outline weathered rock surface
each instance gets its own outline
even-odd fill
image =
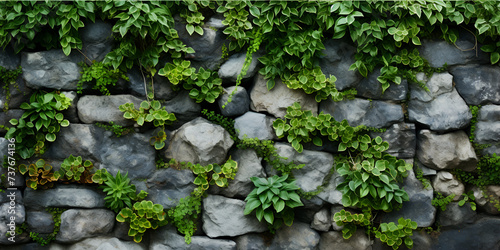
[[[364,125],[369,127],[384,128],[396,123],[404,121],[404,115],[401,105],[380,101],[372,101],[356,98],[352,100],[346,100],[338,102],[334,102],[333,100],[327,100],[320,103],[320,111],[331,115],[338,121],[347,120],[350,126]]]
[[[273,89],[269,90],[267,88],[267,81],[260,73],[255,77],[254,86],[250,92],[251,104],[251,110],[258,112],[267,112],[273,115],[277,118],[284,118],[287,107],[291,106],[295,102],[300,102],[302,109],[309,110],[316,116],[318,112],[318,104],[315,100],[313,95],[307,95],[304,91],[289,89],[280,79],[276,79],[276,83]]]
[[[428,130],[421,130],[418,135],[417,157],[420,162],[426,166],[437,170],[458,168],[467,171],[472,171],[476,169],[478,160],[473,147],[467,135],[464,131],[458,131],[445,134],[438,134]]]
[[[115,221],[115,215],[111,210],[105,209],[71,209],[61,213],[61,221],[60,230],[55,239],[59,242],[69,243],[76,242],[83,239],[109,233],[112,231]]]
[[[228,187],[221,189],[221,194],[227,197],[240,197],[244,198],[254,189],[254,185],[250,179],[252,177],[257,177],[261,178],[266,176],[264,169],[261,163],[261,158],[257,156],[255,150],[251,149],[238,149],[230,153],[232,159],[238,163],[238,170],[234,179],[228,181]]]
[[[53,232],[54,230],[54,226],[55,224],[51,214],[45,211],[32,211],[26,213],[26,221],[28,228],[31,232],[39,233],[43,234],[46,233],[48,234]]]
[[[433,177],[432,181],[432,185],[436,193],[437,192],[443,194],[445,197],[453,194],[455,195],[453,200],[456,201],[463,199],[461,197],[464,192],[464,185],[457,180],[455,176],[454,177],[451,173],[444,171],[439,171],[435,177]]]
[[[260,140],[271,140],[276,138],[276,136],[272,125],[275,119],[271,117],[264,114],[249,111],[243,115],[235,119],[234,127],[237,132],[239,139],[243,139],[246,135],[247,138],[257,138]]]
[[[230,137],[230,135],[223,127],[211,123],[205,119],[201,118],[198,118],[185,124],[174,132],[173,133],[170,144],[165,152],[166,158],[174,158],[180,162],[185,161],[195,163],[193,164],[199,163],[203,165],[215,163],[220,164],[225,161],[227,152],[234,142]]]
[[[370,73],[367,78],[363,78],[356,86],[357,96],[364,97],[362,98],[377,100],[381,100],[402,101],[406,99],[408,91],[408,83],[406,79],[402,80],[401,84],[391,84],[390,87],[385,90],[385,92],[382,92],[382,85],[377,79],[380,75],[380,68]]]
[[[485,105],[480,108],[478,117],[478,121],[476,124],[475,136],[474,138],[476,143],[483,144],[495,144],[500,142],[500,105]]]
[[[271,245],[268,249],[287,249],[291,250],[314,249],[318,246],[320,239],[320,235],[315,231],[311,229],[309,224],[304,223],[296,221],[289,227],[284,227],[276,232],[275,236]]]
[[[9,46],[8,45],[6,49],[3,49],[5,48],[0,49],[0,66],[5,68],[8,70],[13,70],[17,68],[20,64],[21,60],[20,54],[15,54],[13,49]]]
[[[132,95],[140,97],[144,100],[146,99],[146,93],[144,75],[138,67],[132,67],[132,69],[128,70],[126,74],[130,81],[126,82],[123,80],[119,80],[117,84],[119,86],[116,88],[123,88],[122,92],[130,91]],[[153,82],[155,99],[166,100],[170,100],[176,96],[177,92],[172,89],[172,84],[168,81],[166,77],[160,76],[157,73],[153,78]],[[147,88],[150,88],[151,86],[150,80],[147,80]]]
[[[238,86],[239,87],[233,86],[226,88],[224,88],[224,92],[221,97],[216,101],[221,111],[224,116],[235,116],[242,115],[250,110],[250,99],[247,91],[244,87]],[[235,89],[236,90],[231,98],[231,102],[228,102],[230,94],[232,94]]]
[[[296,180],[296,184],[305,192],[310,192],[315,190],[322,184],[325,177],[333,166],[334,160],[332,155],[328,153],[315,151],[305,150],[301,153],[299,153],[288,144],[280,143],[275,144],[277,154],[288,159],[284,162],[293,162],[298,165],[305,164],[304,168],[292,170],[292,172]]]
[[[124,241],[117,238],[113,237],[100,236],[100,237],[91,238],[83,240],[79,242],[69,245],[55,244],[51,244],[50,247],[51,250],[63,250],[67,249],[76,250],[85,250],[89,249],[102,250],[110,250],[114,249],[119,250],[123,249],[130,250],[144,250],[148,249],[144,243],[137,243],[128,241]]]
[[[225,236],[237,236],[252,232],[263,232],[267,230],[266,222],[259,222],[255,216],[245,216],[243,213],[246,203],[244,201],[216,195],[208,195],[203,201],[203,230],[210,238]]]
[[[371,132],[370,135],[373,139],[374,137],[379,136],[385,141],[389,142],[389,149],[385,151],[387,153],[393,156],[406,159],[415,157],[416,147],[416,139],[415,124],[409,123],[397,123],[390,126],[384,133],[379,133]]]
[[[480,210],[485,212],[489,214],[495,215],[500,214],[500,210],[496,207],[495,206],[495,202],[490,202],[496,200],[496,201],[500,200],[500,186],[490,185],[485,187],[486,191],[487,192],[483,192],[482,188],[475,186],[472,187],[471,190],[473,192],[477,206],[480,207]],[[492,196],[491,198],[489,197]]]
[[[24,201],[25,205],[33,209],[42,209],[46,207],[67,207],[90,208],[104,208],[104,200],[105,194],[95,188],[87,187],[80,185],[73,185],[57,185],[53,188],[44,190],[41,189],[33,190],[27,187],[24,192]]]
[[[366,250],[371,249],[371,244],[364,230],[360,230],[358,229],[350,239],[346,240],[344,239],[341,232],[332,231],[321,234],[321,239],[319,243],[319,250],[326,250],[334,248],[334,249],[351,250]]]
[[[496,66],[476,65],[465,65],[463,66],[457,66],[450,69],[450,72],[454,77],[457,90],[466,102],[470,105],[478,105],[490,103],[496,104],[500,104],[500,92],[497,91],[500,87],[500,83],[498,80],[500,77],[500,67]]]
[[[174,113],[177,119],[174,123],[174,125],[181,125],[194,119],[198,117],[201,111],[201,105],[195,102],[195,100],[189,97],[189,93],[186,91],[181,91],[180,93],[170,100],[164,104],[166,110],[170,113]]]
[[[131,95],[121,95],[101,96],[85,95],[80,98],[77,105],[78,109],[78,115],[80,119],[83,123],[108,122],[113,122],[118,125],[125,126],[130,126],[136,123],[135,121],[123,118],[124,113],[119,110],[119,106],[129,102],[134,103],[134,107],[139,110],[140,104],[143,100],[140,99]]]
[[[229,57],[227,61],[222,64],[218,72],[219,78],[232,82],[236,82],[238,75],[240,74],[244,64],[246,56],[246,51],[244,52],[236,53]],[[252,60],[245,76],[243,76],[243,79],[247,79],[253,77],[257,71],[258,60],[259,54],[253,52],[252,56]]]
[[[21,64],[23,71],[23,77],[25,80],[28,87],[35,89],[46,88],[62,90],[77,90],[77,84],[81,76],[81,68],[76,64],[80,61],[78,56],[66,56],[61,49],[54,49],[56,50],[28,53],[22,53]]]
[[[465,32],[460,32],[459,36],[455,44],[451,44],[443,40],[430,40],[424,39],[422,42],[422,46],[418,46],[420,53],[420,55],[428,61],[431,67],[440,68],[445,64],[449,65],[447,66],[475,63],[489,64],[489,58],[486,53],[479,49],[470,49],[481,47],[477,43],[476,39],[472,34]]]
[[[350,43],[345,40],[327,40],[324,44],[325,48],[322,52],[323,55],[320,60],[320,65],[322,72],[327,76],[325,77],[330,77],[330,75],[334,75],[337,79],[335,83],[337,89],[342,90],[349,88],[355,87],[356,83],[360,81],[363,77],[356,71],[350,71],[349,68],[355,61],[354,56],[356,52],[356,48],[351,45]]]
[[[0,204],[0,223],[6,224],[11,222],[11,217],[15,217],[14,221],[16,225],[21,225],[26,219],[26,215],[25,206],[21,204],[16,203],[12,203],[4,202],[6,203]]]
[[[448,73],[434,73],[430,79],[427,79],[423,73],[418,73],[417,80],[425,82],[430,91],[428,92],[420,87],[412,84],[410,89],[411,97],[408,108],[409,120],[413,122],[418,122],[426,125],[435,131],[447,131],[461,129],[467,127],[472,117],[472,115],[466,103],[453,87],[453,76]]]
[[[319,231],[327,231],[331,228],[332,224],[332,216],[330,216],[330,212],[328,209],[324,208],[322,209],[316,213],[315,213],[313,221],[311,224],[311,228],[316,230]]]
[[[152,176],[148,179],[146,183],[148,195],[148,198],[156,204],[161,204],[165,209],[169,209],[175,207],[180,199],[189,196],[196,186],[193,182],[195,177],[191,170],[188,169],[184,170],[178,170],[171,168],[163,169],[156,170]]]
[[[447,206],[445,211],[441,211],[438,217],[438,221],[441,226],[445,227],[449,226],[453,226],[462,227],[463,225],[473,223],[475,219],[476,215],[476,211],[471,209],[470,203],[466,203],[462,206],[459,206],[458,202],[450,202]]]
[[[80,30],[80,34],[82,41],[82,51],[84,55],[88,58],[87,63],[94,61],[102,61],[108,52],[109,53],[113,48],[113,38],[112,25],[108,23],[98,20],[95,22],[89,22]]]
[[[191,244],[187,245],[183,236],[179,235],[176,228],[168,225],[153,231],[149,250],[164,250],[191,249],[209,249],[232,250],[236,250],[236,244],[233,240],[219,239],[211,239],[205,236],[193,236],[191,239]]]
[[[330,179],[328,183],[323,189],[323,190],[316,196],[323,200],[333,205],[342,204],[342,192],[341,192],[335,188],[344,181],[344,177],[340,176],[337,171],[335,171]]]

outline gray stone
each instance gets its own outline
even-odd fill
[[[463,184],[454,176],[450,173],[445,171],[439,171],[435,177],[433,177],[432,181],[432,185],[436,193],[437,192],[443,194],[443,196],[455,195],[453,200],[456,201],[463,199],[461,197],[464,192],[465,188]]]
[[[369,134],[373,138],[379,136],[385,141],[389,142],[389,149],[385,151],[387,153],[398,158],[412,158],[415,156],[416,146],[416,139],[415,124],[409,123],[397,123],[389,127],[386,131],[382,133],[377,133],[373,132]]]
[[[272,125],[275,119],[271,117],[264,114],[249,111],[243,115],[235,119],[234,127],[237,132],[239,139],[243,139],[246,135],[246,138],[257,138],[260,140],[272,140],[276,138],[276,136]]]
[[[36,89],[46,88],[62,90],[77,90],[77,84],[81,76],[81,68],[76,64],[81,60],[76,56],[70,55],[69,57],[65,55],[61,49],[54,49],[56,50],[28,53],[22,53],[21,64],[23,71],[23,77],[26,81],[26,85],[31,88]]]
[[[474,138],[476,143],[483,144],[495,144],[500,142],[500,105],[485,105],[480,108],[478,117],[478,121],[476,124],[475,136]]]
[[[79,241],[83,239],[109,233],[112,231],[115,221],[115,215],[112,211],[105,209],[71,209],[61,213],[61,221],[60,230],[56,237],[57,242],[71,243]]]
[[[432,40],[424,39],[422,42],[422,46],[418,46],[420,53],[420,55],[428,61],[431,67],[439,68],[446,64],[449,66],[476,63],[480,63],[489,64],[489,55],[478,48],[482,45],[477,44],[477,40],[474,35],[464,31],[465,32],[461,32],[457,40],[454,44],[449,43],[443,40]]]
[[[64,250],[68,249],[75,250],[86,250],[90,249],[97,250],[144,250],[148,249],[144,243],[137,243],[128,241],[124,241],[114,237],[100,236],[99,237],[89,238],[76,243],[70,245],[56,244],[50,244],[50,250]]]
[[[485,191],[481,190],[483,189],[476,186],[471,187],[471,191],[473,192],[475,199],[475,201],[480,210],[484,211],[489,214],[495,215],[500,214],[500,209],[496,208],[495,206],[496,201],[500,201],[500,186],[491,185],[484,187]]]
[[[267,249],[268,245],[265,241],[264,236],[260,234],[246,234],[236,238],[237,249],[240,250],[260,250]]]
[[[466,66],[458,66],[450,69],[450,73],[453,74],[455,80],[456,88],[467,104],[472,105],[480,105],[489,103],[500,104],[500,92],[497,91],[500,87],[500,83],[498,80],[500,77],[500,67],[496,66],[464,65]]]
[[[26,218],[28,219],[26,221],[29,231],[32,232],[43,234],[49,234],[53,232],[54,230],[54,226],[55,224],[51,214],[49,212],[41,211],[30,211],[32,212],[27,212]]]
[[[366,250],[371,249],[371,243],[366,233],[362,230],[358,229],[351,238],[347,239],[349,240],[344,239],[341,232],[332,231],[328,232],[322,234],[319,244],[319,249],[322,250],[336,249],[349,250]]]
[[[382,85],[377,79],[380,75],[380,68],[370,73],[367,78],[363,78],[356,87],[357,92],[357,96],[359,96],[368,99],[378,100],[382,100],[401,101],[406,100],[407,95],[408,91],[408,83],[406,79],[402,80],[400,84],[391,84],[390,87],[385,90],[385,92],[382,92]]]
[[[353,71],[349,69],[352,64],[356,62],[354,56],[356,52],[356,48],[350,43],[345,40],[327,40],[324,44],[325,48],[322,52],[323,55],[319,61],[322,72],[328,77],[330,77],[330,75],[334,75],[337,79],[335,83],[337,89],[342,90],[349,88],[353,88],[362,78],[362,77],[357,70]]]
[[[162,169],[156,170],[152,176],[148,179],[146,183],[148,195],[148,199],[152,201],[156,204],[161,204],[165,209],[169,209],[175,207],[180,199],[190,195],[192,191],[197,187],[193,182],[195,177],[190,169],[182,170],[178,170],[171,168],[166,169]]]
[[[103,130],[94,125],[80,124],[71,124],[67,127],[63,127],[57,135],[57,140],[53,143],[51,145],[45,154],[44,153],[45,158],[54,159],[65,159],[71,154],[75,156],[80,156],[84,159],[95,161],[99,159],[99,152],[100,141],[104,136]]]
[[[211,239],[205,236],[192,236],[191,239],[192,240],[190,244],[185,243],[184,237],[178,234],[176,229],[172,225],[168,225],[157,229],[153,231],[151,237],[151,241],[149,250],[164,250],[191,249],[196,250],[209,249],[232,250],[236,249],[236,244],[234,241],[225,239]]]
[[[433,176],[437,174],[437,171],[434,169],[429,168],[424,165],[417,160],[414,165],[421,170],[422,170],[423,174],[423,176]]]
[[[0,49],[0,66],[3,67],[8,70],[14,70],[19,66],[21,61],[20,54],[15,54],[13,49],[9,46],[5,49],[4,48]]]
[[[320,103],[320,112],[332,115],[334,119],[338,121],[347,120],[350,126],[356,127],[354,126],[364,125],[369,127],[380,128],[387,127],[395,123],[402,122],[404,121],[404,116],[402,108],[400,105],[382,101],[371,101],[357,98],[352,100],[346,100],[338,102],[334,102],[333,100],[327,100]]]
[[[20,249],[21,250],[25,250],[25,248],[17,248],[17,246],[24,246],[19,244],[27,243],[33,240],[30,237],[28,232],[24,232],[21,234],[15,234],[15,231],[13,232],[15,235],[13,239],[12,236],[10,236],[12,231],[15,230],[15,226],[9,226],[10,221],[6,222],[2,221],[0,221],[0,235],[2,235],[2,237],[0,237],[0,245],[2,249],[3,250],[12,250],[10,249],[16,250]],[[7,237],[8,232],[10,237]],[[26,249],[30,249],[32,248],[28,248]],[[20,225],[15,225],[18,226]]]
[[[80,36],[82,40],[82,51],[86,58],[89,63],[93,61],[102,61],[108,52],[112,51],[114,38],[113,40],[112,24],[106,23],[97,19],[95,23],[88,22],[80,31]]]
[[[201,109],[201,105],[195,102],[195,100],[189,97],[189,93],[186,91],[181,91],[179,94],[164,104],[166,110],[170,113],[174,113],[177,119],[174,123],[174,125],[179,124],[183,124],[192,120],[196,118],[200,115]]]
[[[316,249],[318,246],[320,240],[320,236],[317,232],[310,228],[310,225],[305,223],[299,222],[294,222],[291,227],[285,226],[277,231],[273,240],[272,244],[268,249],[286,249],[291,250]]]
[[[42,209],[46,207],[67,207],[90,208],[104,208],[104,199],[105,195],[100,191],[95,188],[71,184],[73,185],[55,185],[55,188],[44,190],[33,190],[27,187],[24,192],[24,202],[26,206],[32,209]]]
[[[203,201],[203,231],[211,238],[223,236],[237,236],[252,232],[263,232],[267,230],[266,222],[259,222],[254,215],[245,216],[243,213],[246,203],[243,201],[235,199],[226,198],[222,196],[212,195],[208,195]]]
[[[233,86],[226,88],[224,88],[224,92],[217,102],[223,116],[235,116],[242,115],[247,112],[250,108],[250,99],[248,94],[245,88],[240,86],[239,87]],[[234,91],[234,95],[231,98],[231,102],[228,102],[230,96]]]
[[[261,161],[262,159],[257,156],[255,150],[251,149],[238,149],[230,153],[232,159],[238,163],[238,170],[234,179],[228,181],[228,187],[222,189],[221,194],[227,197],[245,197],[253,190],[254,186],[250,179],[252,177],[260,177],[258,178],[266,177]]]
[[[462,226],[467,223],[469,224],[474,222],[476,215],[476,211],[471,209],[470,203],[466,203],[462,206],[459,206],[458,202],[450,202],[447,206],[445,211],[441,211],[438,217],[438,221],[440,225],[444,227],[453,226]]]
[[[311,228],[316,230],[319,231],[327,231],[331,228],[332,224],[330,213],[329,209],[323,208],[325,209],[322,209],[316,213],[315,213],[313,221],[311,224]]]
[[[459,131],[443,134],[438,134],[428,130],[421,130],[418,135],[417,152],[416,154],[419,161],[426,166],[437,170],[458,168],[467,171],[473,171],[477,166],[478,159],[468,137],[464,131]]]
[[[0,223],[2,223],[6,224],[11,222],[12,217],[14,217],[14,221],[16,225],[20,225],[25,222],[26,216],[25,206],[20,204],[16,203],[9,202],[8,204],[7,202],[0,205]]]
[[[177,160],[180,162],[185,161],[195,163],[193,164],[199,163],[203,165],[216,163],[218,164],[222,164],[226,158],[226,154],[233,144],[235,142],[230,138],[230,134],[222,127],[218,125],[215,125],[202,118],[198,118],[185,124],[174,132],[173,133],[170,144],[165,152],[166,158],[172,158]]]
[[[135,121],[123,118],[124,113],[119,110],[119,106],[129,102],[133,103],[135,108],[139,110],[140,104],[143,100],[140,99],[131,95],[121,95],[101,96],[85,95],[79,99],[77,106],[78,108],[78,113],[80,120],[84,123],[107,122],[113,122],[118,125],[125,126],[130,126],[136,123]]]
[[[317,196],[318,197],[327,202],[333,205],[340,204],[341,206],[342,202],[342,192],[341,192],[335,188],[344,181],[344,177],[340,176],[337,171],[335,171],[327,184],[323,189]]]
[[[6,190],[0,194],[0,204],[5,203],[9,203],[12,201],[13,201],[17,204],[19,204],[24,205],[24,201],[23,199],[22,192],[18,189],[16,190]]]
[[[460,228],[447,230],[443,230],[440,232],[438,240],[434,241],[430,249],[432,250],[445,249],[498,249],[500,245],[500,238],[497,236],[500,235],[500,218],[492,217],[485,217],[478,220],[473,224]]]
[[[461,129],[467,127],[472,117],[472,115],[466,103],[453,87],[453,76],[448,73],[436,73],[428,80],[422,72],[416,75],[418,80],[425,82],[430,91],[428,92],[420,87],[415,85],[411,85],[411,98],[408,107],[409,121],[418,122],[429,126],[431,130],[440,131],[445,131]]]
[[[296,180],[296,184],[305,192],[310,192],[316,190],[318,186],[322,185],[323,181],[330,171],[333,166],[334,160],[332,155],[328,153],[315,151],[305,150],[301,153],[299,153],[288,144],[280,143],[275,144],[277,154],[288,159],[284,162],[293,162],[298,165],[305,164],[304,168],[292,170],[292,172]]]
[[[244,64],[246,56],[246,51],[244,52],[237,53],[230,56],[227,61],[222,64],[218,72],[219,78],[232,82],[236,82],[238,75],[240,74]],[[252,60],[245,76],[243,76],[243,79],[247,79],[253,77],[257,71],[257,66],[259,62],[257,58],[261,56],[253,52],[252,56]]]
[[[200,35],[195,32],[190,36],[186,30],[184,21],[179,16],[175,16],[175,28],[179,36],[179,38],[186,46],[194,49],[195,53],[186,55],[186,59],[190,59],[192,62],[192,66],[196,67],[202,67],[206,69],[216,70],[223,62],[222,55],[222,48],[223,44],[228,48],[228,43],[225,39],[226,35],[223,34],[223,29],[212,29],[211,27],[203,26],[204,35]],[[211,22],[211,17],[206,23],[218,23],[216,22]],[[219,17],[213,17],[217,19]]]
[[[276,83],[273,89],[269,90],[267,88],[267,81],[260,73],[255,77],[254,86],[250,92],[251,104],[251,110],[258,112],[267,112],[278,118],[284,118],[287,107],[291,106],[295,102],[299,102],[303,110],[310,110],[316,116],[318,112],[318,104],[315,100],[313,95],[307,95],[304,91],[296,89],[297,90],[290,89],[279,79],[275,79]]]

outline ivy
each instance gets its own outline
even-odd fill
[[[115,86],[119,79],[122,79],[128,81],[129,79],[125,74],[118,69],[112,69],[101,62],[94,62],[89,66],[83,62],[79,64],[82,68],[82,75],[77,85],[77,93],[82,94],[84,84],[91,84],[93,90],[99,90],[102,94],[106,95],[110,95],[108,88],[110,86]]]

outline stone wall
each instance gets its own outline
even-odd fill
[[[500,211],[485,199],[483,192],[476,187],[464,186],[449,172],[454,169],[476,170],[478,158],[468,136],[472,115],[468,105],[480,105],[475,141],[490,146],[482,150],[482,154],[500,153],[500,66],[489,66],[489,57],[480,51],[457,49],[473,47],[474,37],[463,35],[455,46],[442,41],[425,40],[419,50],[432,66],[440,67],[447,62],[448,70],[428,77],[421,73],[417,76],[430,88],[428,92],[406,80],[383,93],[376,79],[380,72],[376,70],[366,78],[347,70],[354,61],[355,47],[340,40],[329,40],[320,63],[323,73],[336,75],[338,89],[357,88],[358,94],[354,100],[315,102],[314,97],[297,90],[290,90],[278,80],[274,89],[267,91],[265,78],[258,73],[259,66],[255,58],[242,84],[225,109],[220,109],[233,89],[245,57],[244,53],[234,54],[226,60],[221,60],[221,47],[225,40],[221,31],[206,26],[204,36],[190,36],[179,30],[180,39],[197,52],[192,57],[193,65],[217,70],[224,83],[226,93],[213,105],[198,104],[183,91],[174,91],[166,78],[155,77],[155,98],[163,101],[167,111],[174,113],[179,120],[168,128],[168,145],[158,153],[148,142],[155,129],[135,128],[136,132],[120,137],[95,125],[96,122],[112,122],[126,126],[134,125],[118,109],[119,105],[132,101],[137,106],[146,97],[140,70],[134,68],[127,73],[130,81],[119,81],[108,96],[76,93],[82,55],[74,51],[68,58],[60,50],[14,53],[8,49],[0,53],[0,65],[11,70],[21,65],[24,73],[17,79],[18,88],[12,88],[8,111],[0,113],[0,124],[7,125],[9,120],[23,115],[20,106],[36,89],[59,90],[73,99],[72,107],[65,113],[72,125],[61,130],[56,140],[42,157],[56,167],[70,154],[91,160],[99,168],[105,168],[111,173],[126,172],[138,189],[147,191],[151,200],[168,208],[174,207],[180,198],[188,196],[194,188],[194,175],[190,170],[158,169],[154,166],[157,154],[182,161],[205,164],[224,162],[230,155],[239,165],[239,171],[227,189],[211,189],[204,201],[198,229],[189,246],[173,226],[168,225],[152,232],[138,245],[127,236],[127,226],[115,221],[115,214],[104,206],[104,192],[92,186],[60,184],[49,190],[34,190],[26,188],[21,176],[17,176],[15,198],[16,224],[26,223],[29,229],[43,234],[53,231],[54,223],[44,207],[68,208],[62,215],[60,231],[53,243],[44,247],[32,242],[27,234],[16,235],[16,243],[9,242],[6,237],[10,201],[9,192],[0,194],[0,249],[268,249],[389,249],[377,240],[370,239],[361,229],[349,240],[342,239],[341,228],[331,221],[333,214],[342,209],[341,193],[335,189],[340,180],[334,175],[321,193],[308,200],[303,200],[305,207],[297,209],[294,225],[278,230],[274,236],[253,216],[243,216],[244,199],[253,188],[249,176],[265,177],[274,175],[275,171],[264,163],[252,149],[237,149],[227,130],[200,117],[203,108],[216,109],[226,116],[234,118],[238,136],[275,141],[278,154],[306,167],[294,172],[298,185],[305,191],[311,191],[321,184],[334,163],[335,146],[307,147],[300,155],[284,140],[277,138],[272,126],[273,120],[284,117],[287,107],[296,102],[316,114],[322,112],[330,114],[337,120],[347,119],[351,126],[364,125],[387,130],[377,134],[390,143],[389,153],[413,163],[433,185],[425,188],[412,171],[402,184],[410,197],[401,210],[379,215],[382,221],[397,221],[399,217],[410,218],[423,228],[439,223],[441,232],[430,235],[422,231],[414,231],[414,249],[500,249]],[[82,30],[83,52],[91,59],[101,60],[112,49],[111,25],[98,22],[87,26]],[[444,212],[431,205],[434,190],[445,195],[456,194],[456,199]],[[478,209],[474,212],[469,205],[458,206],[458,198],[470,189],[474,192]],[[500,199],[500,186],[487,186],[488,194]],[[0,137],[0,157],[8,152],[6,139]],[[220,21],[213,17],[207,23],[216,27]],[[0,104],[7,102],[4,92],[0,97]]]

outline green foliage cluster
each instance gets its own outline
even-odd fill
[[[474,144],[475,143],[474,141],[475,135],[476,125],[478,121],[477,118],[478,120],[479,111],[481,107],[480,105],[474,106],[475,105],[470,105],[469,108],[471,112],[472,116],[470,123],[470,131],[469,138],[470,142]],[[476,144],[475,146],[477,146]]]
[[[207,119],[212,122],[221,126],[229,133],[231,137],[234,141],[238,141],[239,140],[235,130],[234,125],[235,121],[220,114],[217,114],[213,111],[209,111],[205,109],[201,111],[201,114]]]
[[[11,95],[10,92],[10,87],[13,86],[17,86],[16,81],[18,77],[22,72],[21,66],[14,70],[9,70],[1,66],[0,67],[0,81],[3,85],[4,94],[6,98],[6,100],[3,108],[4,112],[8,110],[9,106],[8,107],[10,100]]]
[[[29,174],[26,178],[26,186],[31,188],[35,190],[40,187],[44,189],[50,188],[54,186],[54,182],[58,181],[54,174],[53,167],[47,163],[43,159],[39,159],[34,163],[28,165],[22,164],[19,165],[19,172],[23,175],[27,173]]]
[[[252,177],[251,179],[256,188],[245,198],[246,203],[244,214],[247,215],[255,211],[257,219],[260,221],[264,218],[272,230],[278,229],[284,224],[288,226],[292,225],[294,217],[294,213],[293,208],[300,206],[304,206],[299,196],[296,192],[299,188],[295,183],[295,181],[291,181],[287,178],[290,177],[286,174],[280,177],[276,175],[267,179],[265,178]]]
[[[422,169],[418,167],[414,167],[414,170],[415,176],[422,184],[424,188],[425,189],[429,189],[431,188],[431,184],[429,180],[426,178],[425,178],[423,174],[424,174]]]
[[[55,239],[57,235],[60,230],[61,220],[61,215],[63,212],[67,210],[68,209],[60,208],[46,208],[46,212],[47,211],[52,214],[52,218],[54,222],[54,231],[48,235],[44,237],[39,236],[39,233],[31,232],[30,231],[30,236],[34,241],[38,243],[42,246],[44,246],[55,240]]]
[[[160,157],[156,162],[156,166],[158,169],[163,168],[168,168],[170,167],[178,170],[183,169],[189,169],[192,167],[192,163],[190,162],[180,162],[175,159],[171,159],[167,162],[162,158]]]
[[[54,178],[63,181],[82,183],[82,184],[89,183],[93,183],[92,177],[93,175],[92,171],[93,167],[93,163],[89,160],[83,161],[81,156],[75,157],[71,155],[64,160],[61,166],[59,171],[54,172]]]
[[[237,162],[231,159],[231,157],[221,166],[217,164],[210,164],[203,166],[200,164],[191,165],[191,169],[196,176],[194,183],[198,186],[195,190],[195,194],[197,192],[202,193],[208,189],[210,185],[216,185],[220,187],[227,187],[229,179],[234,179],[238,168]]]
[[[77,85],[78,90],[77,93],[81,94],[83,90],[83,84],[91,84],[93,90],[99,90],[102,94],[106,95],[110,95],[108,88],[110,86],[115,86],[119,79],[129,80],[125,73],[117,69],[111,69],[110,66],[105,65],[101,62],[94,62],[90,66],[82,62],[80,65],[82,68],[82,75]]]
[[[454,194],[444,197],[444,195],[438,192],[434,194],[436,195],[435,196],[432,201],[432,205],[436,207],[438,207],[443,211],[445,211],[449,203],[452,202],[455,196]]]
[[[202,1],[188,0],[182,2],[185,6],[180,14],[181,18],[184,18],[186,22],[186,26],[185,27],[187,32],[191,35],[195,32],[200,35],[203,35],[204,33],[202,26],[204,23],[203,21],[205,18],[202,13],[199,13],[200,9],[205,8],[212,4],[210,1],[206,0]]]
[[[168,223],[166,214],[163,210],[163,206],[160,204],[155,204],[151,201],[146,201],[144,200],[140,202],[135,202],[132,208],[126,207],[124,208],[117,214],[116,219],[119,222],[125,222],[129,223],[130,227],[128,233],[128,235],[133,237],[135,242],[138,243],[142,241],[142,237],[148,228],[155,229]]]
[[[123,127],[123,126],[116,124],[115,125],[113,121],[110,121],[109,124],[96,123],[97,126],[103,128],[108,131],[112,131],[115,135],[116,137],[120,137],[134,132],[134,129],[132,128]]]
[[[197,73],[195,68],[190,67],[191,62],[189,61],[174,58],[173,63],[167,63],[164,68],[161,68],[157,74],[167,77],[170,82],[175,86],[178,86],[182,82],[184,89],[189,90],[189,96],[194,99],[199,103],[205,100],[210,103],[214,103],[218,96],[223,92],[222,81],[218,76],[217,72],[207,69],[202,68],[201,66]]]
[[[166,133],[164,131],[165,125],[169,125],[176,120],[175,114],[167,112],[165,108],[166,107],[162,107],[160,101],[155,100],[151,101],[145,101],[141,102],[139,110],[135,109],[135,108],[133,103],[127,103],[119,106],[119,110],[124,113],[123,117],[127,119],[131,119],[137,122],[138,126],[142,126],[146,123],[152,123],[156,127],[160,127],[160,130],[156,136],[150,139],[150,144],[154,146],[158,150],[162,149],[165,145],[165,141],[167,137]]]
[[[472,184],[479,187],[484,187],[490,185],[500,185],[500,156],[494,154],[490,156],[486,155],[480,157],[478,162],[476,171],[472,172],[467,172],[456,168],[453,172],[458,178],[461,182]]]
[[[353,214],[350,212],[343,210],[334,214],[333,219],[338,226],[344,226],[342,231],[344,239],[349,239],[356,231],[358,225],[367,228],[368,234],[373,233],[375,237],[381,240],[381,241],[394,249],[398,249],[404,243],[410,250],[413,246],[413,240],[409,237],[413,235],[413,231],[417,228],[418,224],[410,219],[399,218],[397,224],[393,222],[387,223],[379,223],[378,228],[373,225],[372,219],[371,209],[367,209],[361,214]]]
[[[140,194],[136,194],[136,188],[134,184],[130,184],[130,180],[128,177],[128,173],[122,176],[119,170],[115,177],[109,173],[104,169],[99,169],[92,177],[93,183],[104,184],[99,186],[106,193],[105,202],[105,206],[117,213],[121,210],[127,207],[132,209],[132,202],[142,200],[147,196],[147,192],[141,190]]]
[[[180,233],[184,234],[186,244],[191,244],[191,238],[197,228],[196,226],[199,215],[201,212],[201,205],[202,195],[191,195],[180,199],[179,203],[173,208],[168,211],[169,221],[177,228]]]
[[[59,112],[68,108],[71,104],[71,100],[63,95],[55,92],[48,93],[43,91],[37,91],[30,97],[30,103],[22,103],[20,108],[25,110],[20,119],[12,119],[8,122],[17,127],[11,127],[5,136],[6,139],[16,138],[16,153],[25,160],[36,154],[43,154],[46,148],[45,141],[52,142],[56,140],[56,135],[59,131],[61,127],[69,126],[69,121],[64,118],[63,114]]]

